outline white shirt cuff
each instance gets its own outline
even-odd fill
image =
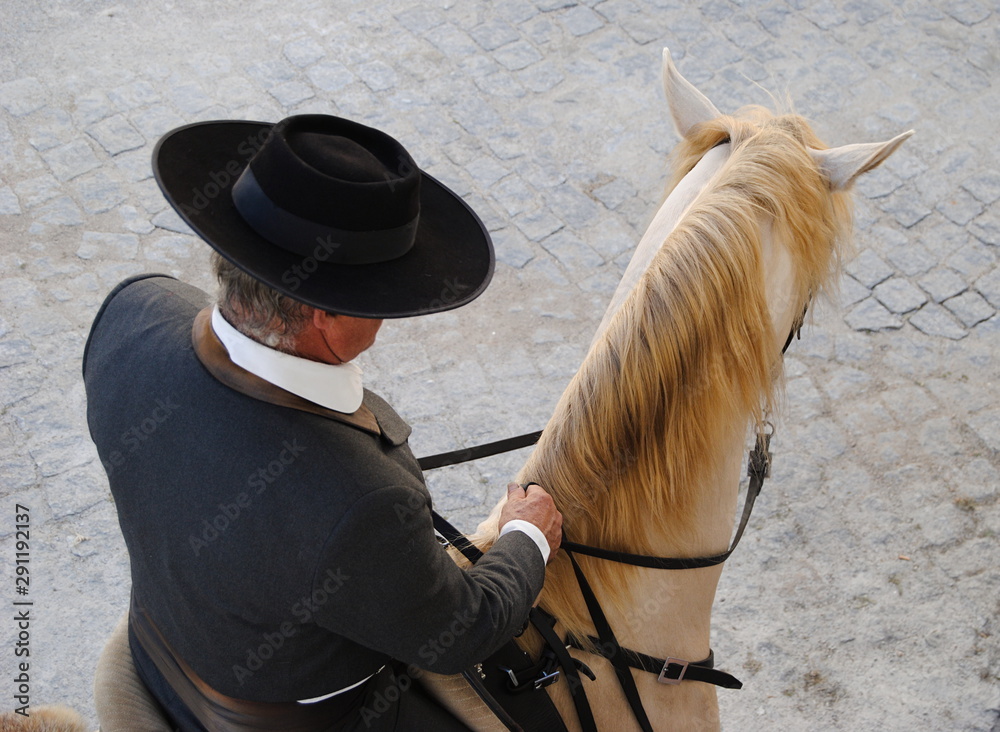
[[[543,532],[536,525],[524,520],[517,519],[506,522],[500,532],[501,537],[513,531],[521,531],[528,535],[536,545],[541,553],[543,562],[547,564],[549,558],[550,550],[549,544]]]

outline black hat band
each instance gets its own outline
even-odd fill
[[[340,229],[305,219],[280,207],[271,200],[260,186],[250,166],[247,166],[232,188],[232,200],[240,215],[253,230],[275,245],[299,255],[339,264],[370,264],[388,261],[400,257],[409,251],[413,245],[419,220],[419,212],[407,223],[395,228],[370,231],[352,231]]]

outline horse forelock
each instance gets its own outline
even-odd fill
[[[665,538],[683,555],[683,538],[698,529],[685,524],[685,513],[695,499],[700,477],[718,457],[713,451],[723,435],[750,421],[760,421],[781,385],[781,359],[775,351],[762,266],[762,221],[771,220],[775,235],[790,252],[795,273],[793,291],[786,294],[798,309],[832,284],[851,216],[847,197],[831,191],[806,149],[824,147],[803,119],[755,108],[696,127],[674,153],[675,185],[709,149],[728,138],[733,150],[712,189],[706,191],[673,231],[590,352],[561,399],[540,442],[521,474],[521,480],[536,480],[552,492],[565,518],[566,533],[575,541],[646,554]],[[588,621],[579,608],[569,570],[559,561],[551,567],[542,602],[558,606],[565,626],[581,633]],[[627,585],[634,570],[611,562],[589,562],[595,582]],[[628,592],[618,596],[624,606]]]

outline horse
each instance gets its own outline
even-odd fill
[[[856,178],[878,166],[913,133],[908,131],[886,142],[826,148],[802,117],[753,107],[725,116],[679,72],[665,48],[662,66],[665,95],[680,141],[672,154],[672,175],[660,206],[636,250],[579,370],[568,385],[517,481],[538,483],[550,492],[564,516],[564,535],[578,545],[659,557],[695,558],[725,553],[733,530],[742,459],[748,432],[761,434],[782,390],[782,353],[812,299],[832,290],[848,245],[852,213],[849,191]],[[575,557],[621,647],[663,658],[693,662],[708,657],[711,611],[722,564],[678,571],[639,567],[583,555]],[[712,730],[720,725],[715,685],[692,680],[666,685],[654,673],[630,672],[650,726],[640,728],[608,658],[585,640],[571,654],[595,673],[596,681],[580,675],[598,729]],[[588,639],[595,635],[595,624],[568,553],[560,551],[549,564],[538,606],[557,619],[558,638]],[[461,678],[426,674],[421,680],[465,723],[476,730],[505,729]],[[545,689],[569,730],[581,729],[567,683],[555,683]],[[501,502],[469,540],[485,551],[497,537]],[[542,640],[529,630],[518,642],[537,658]]]

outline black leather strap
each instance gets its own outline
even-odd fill
[[[536,444],[543,432],[540,430],[472,447],[424,457],[418,459],[421,470],[425,471],[446,466],[470,461],[510,451]]]
[[[714,668],[714,652],[710,651],[709,657],[701,661],[689,662],[677,658],[663,659],[629,649],[623,648],[622,653],[630,667],[662,676],[665,683],[687,680],[700,681],[731,689],[742,689],[742,683],[732,675]],[[599,638],[590,635],[590,640],[602,656],[608,657]],[[582,650],[589,650],[571,635],[567,640],[567,644]]]
[[[606,657],[611,661],[622,689],[637,721],[643,732],[654,732],[646,714],[628,663],[609,623],[590,585],[572,553],[568,553],[584,599],[599,637],[602,648],[611,652]]]
[[[539,607],[533,607],[529,615],[529,620],[542,637],[547,646],[554,652],[565,676],[578,717],[582,732],[598,732],[595,720],[575,661],[568,651],[565,644],[554,631],[555,619]]]
[[[471,563],[475,564],[484,556],[483,552],[470,542],[467,537],[463,534],[448,521],[435,511],[432,511],[433,523],[435,531],[445,539],[468,559]]]
[[[635,554],[599,548],[568,541],[564,538],[560,546],[564,550],[611,561],[649,568],[672,570],[693,569],[714,566],[725,562],[737,547],[744,533],[757,498],[763,486],[764,479],[769,476],[771,459],[769,448],[771,435],[767,433],[759,433],[757,437],[755,447],[750,454],[748,464],[749,483],[740,522],[729,549],[722,553],[706,557],[674,558]]]

